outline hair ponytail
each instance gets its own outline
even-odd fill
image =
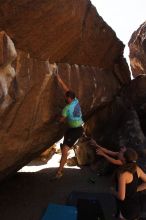
[[[120,175],[122,173],[127,171],[133,174],[135,173],[137,166],[137,162],[138,156],[136,152],[136,151],[131,148],[126,148],[128,149],[124,152],[124,156],[123,154],[125,160],[125,164],[122,165],[119,170],[118,174]]]

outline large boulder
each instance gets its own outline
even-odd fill
[[[139,117],[140,113],[145,113],[145,103],[146,97],[145,93],[140,93],[143,85],[145,85],[145,79],[137,80],[138,76],[136,79],[132,81],[129,85],[121,90],[120,94],[108,104],[100,110],[98,109],[92,117],[90,117],[85,126],[86,134],[96,140],[98,144],[107,148],[115,151],[119,151],[120,147],[124,146],[132,148],[136,150],[139,156],[139,163],[142,168],[146,170],[146,144],[144,120],[142,123],[142,119],[145,119]],[[135,96],[135,90],[135,88],[137,92]],[[138,105],[139,102],[139,107]]]
[[[130,81],[130,74],[127,63],[123,57],[123,53],[124,45],[116,36],[115,32],[108,26],[98,14],[89,0],[60,0],[48,1],[36,0],[35,2],[31,0],[22,1],[16,0],[1,0],[0,5],[0,37],[0,138],[0,180],[7,176],[20,168],[61,138],[67,126],[56,123],[56,118],[60,113],[65,104],[64,99],[64,93],[57,80],[53,63],[57,63],[58,73],[62,79],[76,94],[80,101],[85,121],[89,119],[96,111],[108,105],[119,92],[123,86],[128,85]]]
[[[49,146],[62,137],[65,127],[60,124],[56,123],[56,118],[60,113],[65,104],[64,101],[64,93],[57,80],[55,74],[56,68],[47,61],[40,61],[31,57],[29,53],[17,50],[17,57],[14,49],[14,45],[8,36],[3,31],[0,35],[1,39],[6,39],[6,44],[3,44],[3,49],[10,57],[6,63],[4,58],[3,58],[6,70],[10,70],[8,80],[7,77],[7,71],[2,71],[1,75],[5,79],[1,81],[1,93],[0,118],[1,127],[0,128],[0,152],[1,150],[0,159],[0,178],[2,178],[15,170],[17,170],[32,159]],[[83,113],[85,119],[90,117],[94,110],[109,103],[117,93],[121,87],[120,83],[112,72],[94,67],[64,64],[58,64],[58,73],[60,76],[69,87],[76,92],[76,94],[80,101]],[[12,60],[16,59],[11,67]]]

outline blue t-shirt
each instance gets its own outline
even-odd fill
[[[81,110],[79,102],[77,98],[75,98],[70,104],[66,105],[62,112],[62,116],[66,118],[67,118],[67,119],[69,126],[73,128],[80,127],[83,123]]]

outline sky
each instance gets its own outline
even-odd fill
[[[133,32],[138,29],[141,24],[145,21],[146,21],[146,0],[95,0],[91,0],[92,4],[96,7],[97,11],[99,14],[110,27],[115,31],[118,38],[124,43],[126,47],[125,46],[124,56],[126,57],[128,64],[129,62],[129,56],[128,58],[129,51],[128,46],[128,42],[130,39]]]

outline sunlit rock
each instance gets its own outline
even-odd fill
[[[130,63],[133,76],[134,77],[138,76],[142,74],[146,74],[146,22],[145,22],[133,33],[129,42],[130,56]]]
[[[60,63],[65,63],[83,65],[97,66],[103,68],[113,69],[116,62],[118,63],[123,57],[124,44],[117,38],[115,33],[110,26],[106,24],[89,0],[77,0],[73,1],[63,0],[46,1],[38,0],[28,0],[24,1],[16,0],[15,5],[13,0],[8,1],[0,1],[0,30],[5,30],[15,43],[16,48],[29,52],[32,56],[41,60],[45,60],[49,59],[51,63],[55,62]],[[127,65],[122,74],[127,75],[127,79],[130,77]]]
[[[44,150],[62,137],[65,127],[57,122],[57,118],[61,113],[62,108],[65,106],[64,97],[64,93],[57,80],[55,71],[56,65],[48,63],[50,61],[42,61],[32,58],[28,53],[18,50],[13,65],[12,71],[16,73],[14,79],[11,84],[11,90],[10,97],[13,102],[8,104],[6,112],[0,111],[1,118],[0,137],[1,140],[0,147],[1,152],[0,157],[0,164],[1,178],[14,171],[17,170],[37,156]],[[57,64],[57,69],[60,76],[69,87],[76,92],[76,94],[80,101],[84,117],[85,120],[90,117],[94,110],[109,103],[117,93],[121,87],[121,83],[120,82],[111,71],[83,65]],[[2,101],[0,108],[3,104]]]
[[[130,84],[130,73],[126,61],[123,57],[123,53],[124,45],[116,36],[115,32],[107,25],[99,15],[89,0],[70,1],[66,0],[48,1],[36,0],[35,2],[31,0],[22,1],[16,0],[14,5],[14,0],[0,1],[0,30],[2,31],[0,35],[0,138],[0,180],[8,175],[13,173],[39,155],[46,149],[51,146],[62,137],[66,127],[58,122],[58,117],[61,113],[62,109],[65,105],[64,98],[64,92],[58,83],[55,73],[57,64],[58,73],[62,79],[71,89],[75,91],[77,97],[79,98],[85,122],[100,109],[110,104],[124,86]],[[100,120],[101,126],[104,121]],[[108,111],[106,116],[108,119]]]
[[[16,58],[17,57],[17,53],[15,49],[14,45],[11,39],[7,36],[5,32],[0,32],[0,98],[1,104],[0,109],[1,107],[1,113],[3,113],[9,106],[12,102],[13,101],[10,93],[10,88],[15,79],[16,75],[15,69],[13,68],[12,63]]]

